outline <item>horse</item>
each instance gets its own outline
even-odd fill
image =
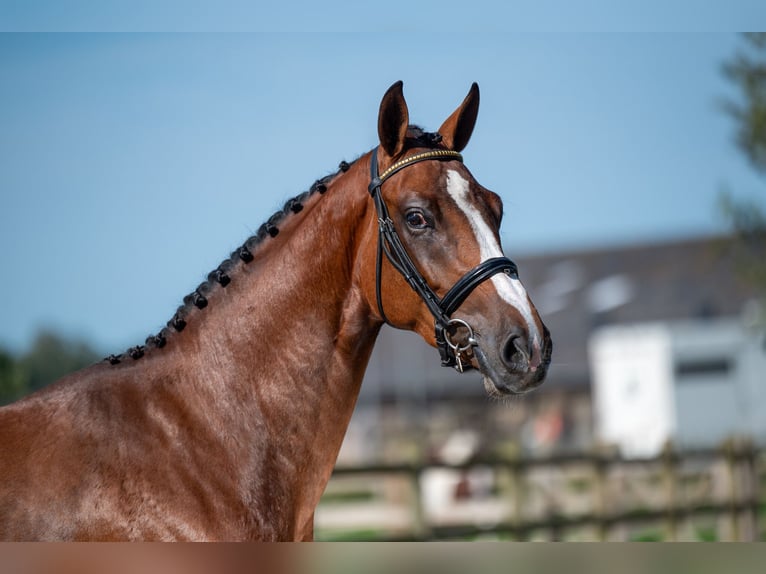
[[[479,369],[487,394],[501,398],[525,393],[543,383],[551,360],[551,337],[519,279],[517,266],[503,255],[498,232],[503,212],[501,197],[481,186],[463,164],[461,152],[474,131],[480,96],[477,84],[435,133],[410,124],[401,81],[384,94],[379,109],[377,147],[316,182],[307,191],[290,200],[190,293],[163,330],[126,352],[108,357],[0,410],[0,540],[89,540],[296,541],[313,539],[313,514],[332,472],[378,332],[383,324],[416,332],[439,352],[442,365],[460,370]]]

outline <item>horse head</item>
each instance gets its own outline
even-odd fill
[[[499,230],[503,214],[503,202],[497,194],[481,186],[462,162],[460,153],[469,141],[478,114],[479,89],[475,83],[462,103],[444,122],[437,133],[428,134],[411,125],[400,81],[387,90],[380,105],[378,128],[380,144],[370,156],[370,191],[377,211],[369,220],[363,248],[362,290],[376,320],[419,333],[427,343],[440,349],[443,365],[459,369],[476,368],[483,374],[485,388],[491,396],[521,394],[542,384],[550,363],[552,345],[550,336],[518,276],[515,264],[505,257],[500,245]]]

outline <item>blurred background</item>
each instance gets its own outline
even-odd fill
[[[765,466],[760,450],[766,443],[766,195],[766,37],[762,34],[462,34],[445,43],[430,33],[314,34],[0,34],[0,283],[0,401],[8,403],[108,354],[123,352],[163,326],[187,292],[290,197],[375,145],[379,98],[393,81],[403,79],[412,122],[436,130],[477,80],[483,93],[478,123],[464,158],[479,182],[504,197],[503,244],[554,337],[551,377],[539,391],[509,403],[487,400],[479,376],[440,369],[437,352],[412,334],[383,328],[335,472],[316,517],[318,538],[392,540],[463,539],[564,540],[752,540],[766,537]]]

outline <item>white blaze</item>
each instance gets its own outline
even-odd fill
[[[505,256],[494,234],[480,213],[468,199],[469,182],[454,170],[447,170],[447,191],[466,216],[473,231],[480,249],[481,262],[491,258]],[[521,282],[503,273],[492,275],[491,279],[500,297],[507,303],[516,308],[527,324],[530,341],[540,344],[540,334],[536,326],[526,291]]]

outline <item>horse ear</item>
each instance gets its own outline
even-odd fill
[[[395,157],[403,150],[409,121],[408,110],[403,94],[403,81],[398,81],[387,90],[381,102],[378,121],[378,132],[381,146],[390,157]]]
[[[478,85],[474,81],[468,94],[462,103],[442,125],[439,131],[447,148],[458,152],[465,148],[470,138],[476,122],[478,111],[480,98]]]

